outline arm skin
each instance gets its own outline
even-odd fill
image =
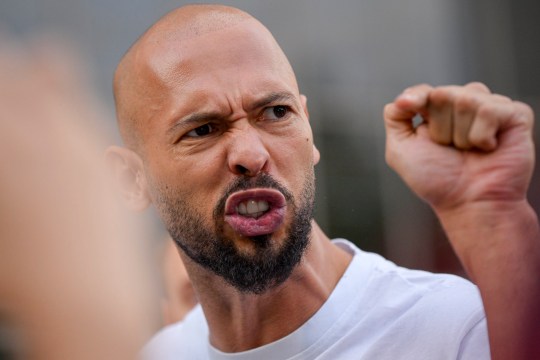
[[[483,84],[472,83],[462,87],[452,86],[434,88],[428,85],[418,85],[407,89],[385,108],[384,115],[387,134],[386,159],[389,164],[418,196],[430,204],[438,217],[456,253],[470,277],[479,287],[486,312],[492,359],[527,359],[540,358],[540,234],[537,216],[527,201],[526,196],[534,165],[534,147],[532,139],[533,114],[529,106],[492,93]],[[424,123],[415,129],[411,119],[418,113],[424,118]]]

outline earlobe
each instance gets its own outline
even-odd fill
[[[317,149],[315,145],[313,145],[313,164],[316,165],[320,160],[320,153],[318,149]]]
[[[304,94],[300,94],[301,105],[308,120],[309,122],[309,113],[307,105],[307,98]],[[320,160],[320,153],[318,149],[313,144],[313,164],[316,165]]]
[[[309,113],[307,105],[307,98],[304,94],[300,94],[300,98],[302,107],[305,114],[308,120],[309,120]]]
[[[147,208],[151,202],[147,190],[147,185],[141,158],[134,152],[126,148],[117,146],[110,146],[106,152],[106,159],[112,172],[113,177],[119,191],[127,205],[132,211],[141,211]]]

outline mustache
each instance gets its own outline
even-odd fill
[[[291,192],[286,187],[281,184],[270,175],[265,173],[262,173],[257,176],[252,178],[242,177],[236,178],[232,183],[228,185],[216,206],[214,210],[214,218],[224,215],[225,205],[227,200],[230,195],[238,191],[256,188],[271,188],[280,191],[288,202],[294,204],[294,198]]]

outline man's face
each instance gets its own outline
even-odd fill
[[[318,159],[315,153],[304,99],[300,96],[292,70],[268,33],[251,19],[234,26],[179,42],[165,42],[147,50],[155,53],[144,73],[150,84],[140,96],[148,105],[140,106],[143,125],[140,130],[145,171],[151,198],[173,238],[194,261],[218,274],[242,291],[260,293],[284,281],[299,261],[308,243],[314,196],[313,166]]]

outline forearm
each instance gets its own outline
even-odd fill
[[[525,200],[524,200],[504,203],[483,202],[471,205],[466,208],[436,212],[457,254],[470,277],[479,287],[483,300],[487,318],[491,349],[493,359],[525,359],[540,358],[540,236],[537,215]]]

